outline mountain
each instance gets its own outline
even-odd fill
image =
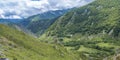
[[[0,23],[3,24],[5,24],[11,27],[16,28],[30,35],[37,36],[38,36],[44,33],[44,32],[51,24],[55,22],[55,20],[58,20],[56,19],[70,10],[71,9],[64,9],[66,10],[62,10],[50,11],[46,12],[36,15],[34,15],[30,17],[23,19],[0,19]]]
[[[0,23],[7,24],[12,23],[13,24],[17,24],[24,20],[25,19],[0,19]]]
[[[50,11],[40,14],[29,17],[25,20],[21,22],[21,25],[23,25],[29,30],[37,35],[41,35],[43,32],[44,34],[44,32],[56,19],[67,12],[68,11],[71,9],[65,9],[67,10],[62,10]]]
[[[69,34],[83,33],[84,34],[96,34],[100,33],[104,31],[107,33],[111,33],[110,32],[112,29],[113,31],[112,33],[116,35],[114,36],[118,36],[119,32],[118,29],[119,31],[118,27],[119,29],[119,18],[120,18],[119,14],[120,16],[119,11],[120,11],[119,8],[120,7],[118,2],[120,1],[118,0],[112,1],[113,0],[104,0],[106,1],[100,0],[98,0],[88,5],[81,8],[73,9],[75,10],[71,11],[58,19],[48,30],[51,35],[56,35],[57,32],[59,37],[60,36],[62,35],[63,36]],[[109,1],[110,1],[107,5],[106,3]]]
[[[59,1],[55,0],[56,1],[52,0],[48,1],[49,0],[31,0],[29,1],[1,1],[0,4],[0,18],[2,18],[7,19],[5,18],[10,19],[16,19],[16,18],[20,19],[28,17],[34,15],[48,11],[52,11],[66,9],[73,8],[78,6],[82,6],[87,4],[91,2],[93,0],[75,0],[77,1],[71,0],[68,1],[60,0],[61,1],[57,0]]]
[[[119,60],[120,58],[120,4],[120,0],[95,0],[95,1],[85,6],[77,8],[75,8],[69,11],[70,10],[50,11],[45,13],[32,16],[17,24],[18,25],[25,28],[34,33],[38,36],[40,36],[40,38],[38,39],[28,35],[24,33],[20,30],[18,29],[10,28],[7,26],[0,24],[0,57],[3,57],[8,58],[11,60],[57,60]],[[63,12],[61,15],[61,11]],[[0,22],[4,22],[3,20]],[[87,0],[85,1],[90,1],[88,0]],[[15,21],[11,22],[14,23],[14,22]]]
[[[58,10],[45,12],[40,14],[29,17],[28,19],[31,19],[32,21],[36,21],[40,19],[55,19],[53,18],[58,17],[62,15],[68,11],[69,10],[71,9],[64,9],[62,10]]]
[[[81,54],[85,57],[81,58],[84,60],[100,60],[104,59],[104,58],[115,54],[116,50],[118,50],[120,46],[120,27],[120,9],[120,0],[95,0],[95,1],[85,6],[78,8],[74,9],[71,11],[70,11],[56,20],[45,32],[40,38],[40,40],[44,41],[53,42],[56,40],[57,40],[63,44],[66,48],[70,50],[74,50]]]
[[[77,56],[78,57],[76,54],[72,53],[71,52],[66,50],[66,49],[59,45],[52,44],[48,44],[41,42],[35,38],[15,29],[11,28],[9,28],[9,27],[2,24],[0,24],[0,58],[8,58],[10,60],[73,60],[77,59],[78,60]]]
[[[25,20],[26,19],[0,19],[0,24],[4,24],[14,29],[16,29],[25,33],[32,36],[36,37],[34,33],[31,32],[23,26],[22,27],[21,22]]]

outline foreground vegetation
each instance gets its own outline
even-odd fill
[[[20,31],[18,31],[14,29],[8,27],[4,25],[0,24],[0,57],[3,58],[7,58],[11,60],[75,60],[75,59],[77,60],[78,58],[78,56],[77,55],[72,53],[61,46],[52,44],[41,43],[40,41],[35,38],[32,38],[32,37],[25,34]]]

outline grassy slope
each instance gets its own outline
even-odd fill
[[[120,5],[119,0],[97,0],[92,3],[83,7],[75,9],[75,10],[69,12],[63,16],[58,19],[46,32],[43,36],[39,37],[42,39],[48,41],[58,40],[63,43],[66,48],[69,49],[78,51],[79,54],[79,52],[84,55],[81,56],[85,56],[83,58],[83,60],[93,59],[91,60],[101,60],[106,57],[115,54],[116,50],[120,48],[120,40],[119,36],[120,32]],[[118,52],[117,54],[119,54]]]
[[[4,25],[0,24],[0,54],[1,52],[0,57],[10,58],[8,59],[13,60],[71,60],[78,59],[75,57],[77,57],[76,55],[71,53],[63,48],[63,47],[56,45],[52,45],[44,43],[39,42],[37,39],[33,38],[32,37],[25,34],[20,31],[15,30],[8,27]]]

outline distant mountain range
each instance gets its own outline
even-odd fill
[[[0,3],[0,18],[7,19],[17,19],[18,18],[19,19],[26,18],[33,15],[39,14],[44,12],[51,11],[59,10],[68,9],[81,6],[85,5],[93,1],[94,0],[74,0],[76,1],[72,0],[65,0],[67,1],[61,0],[1,0]]]
[[[26,32],[27,32],[27,30],[32,33],[36,35],[37,36],[43,34],[41,33],[45,33],[44,32],[51,24],[55,22],[56,19],[57,21],[57,17],[58,18],[70,10],[71,9],[64,9],[66,10],[62,10],[50,11],[40,14],[29,17],[25,19],[0,19],[0,23],[10,25],[11,26],[12,24],[12,26],[16,25],[20,28]]]
[[[71,9],[65,9],[67,10],[63,10],[51,11],[40,14],[32,16],[23,21],[21,25],[23,25],[29,30],[34,33],[38,35],[41,35],[43,32],[44,34],[44,32],[50,25],[54,23],[57,19],[58,18],[63,15]]]
[[[16,24],[19,23],[25,19],[0,19],[0,23],[12,23]]]

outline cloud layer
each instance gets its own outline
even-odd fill
[[[37,14],[48,11],[53,10],[58,10],[71,8],[76,7],[82,6],[92,1],[93,0],[0,0],[0,18],[8,18],[12,19],[12,18],[16,19],[25,18],[29,16]]]

